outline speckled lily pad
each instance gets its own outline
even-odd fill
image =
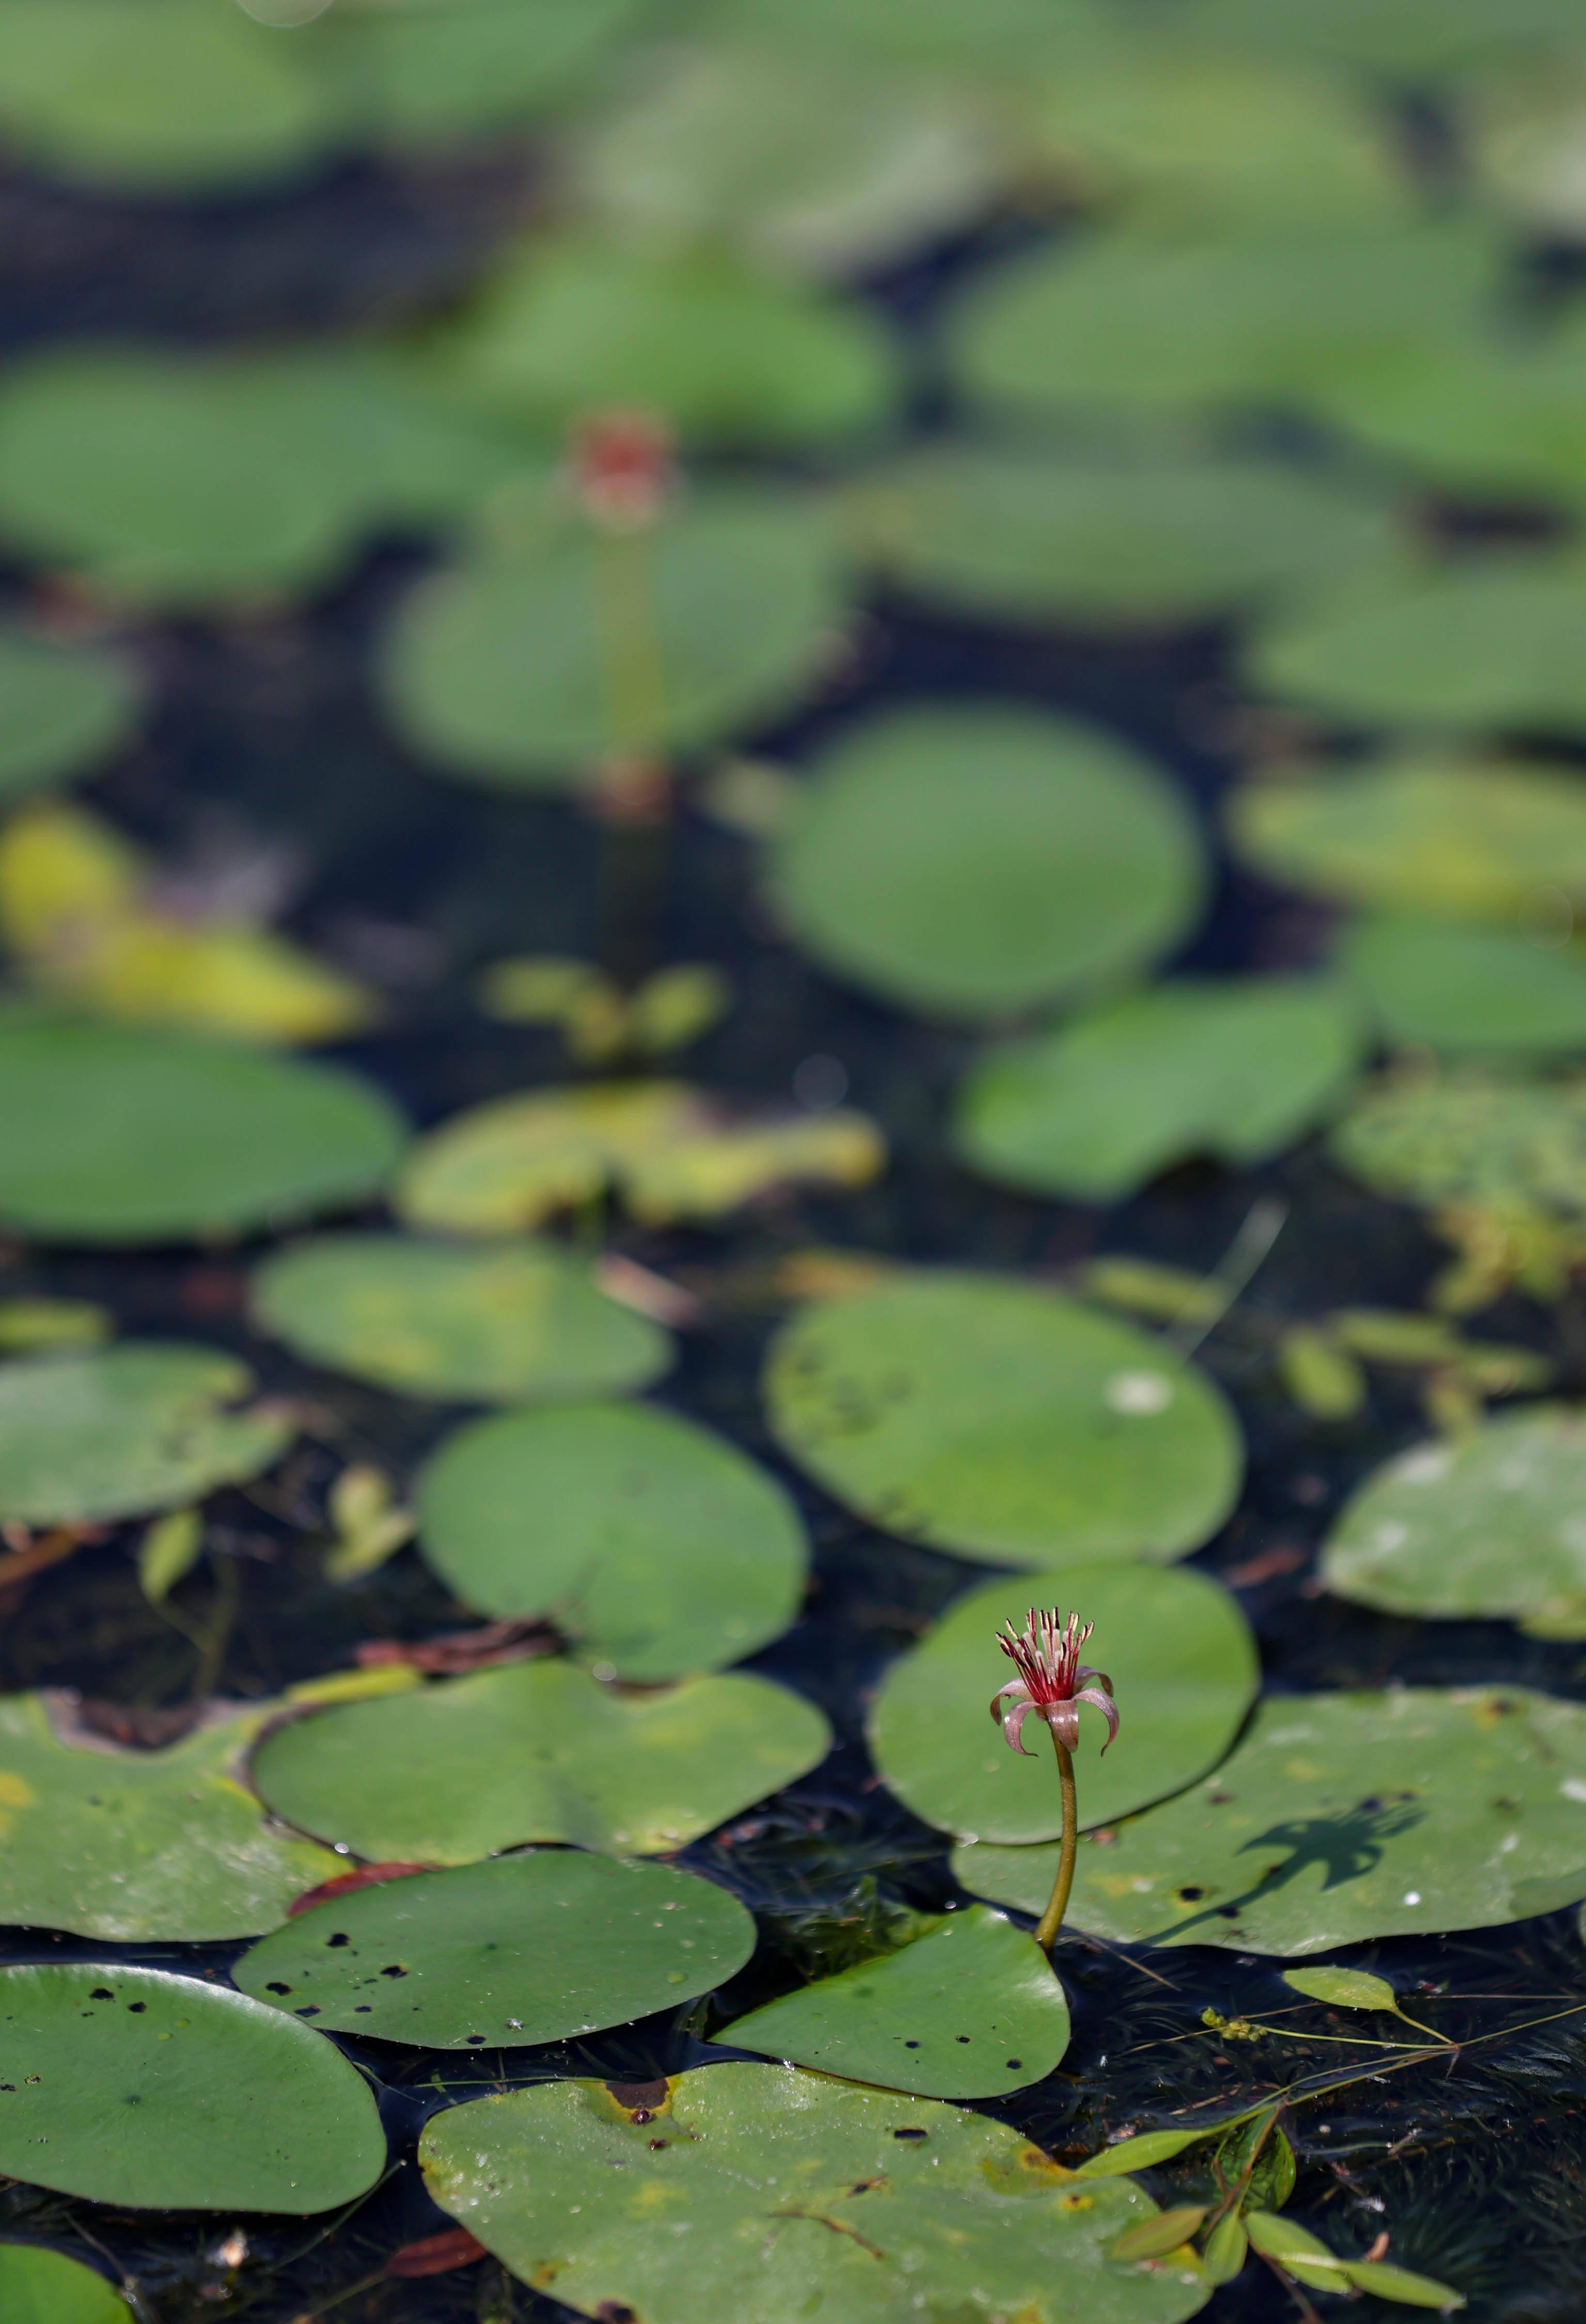
[[[1430,1207],[1456,1204],[1498,1206],[1529,1205],[1569,1216],[1586,1214],[1586,1081],[1542,1082],[1460,1065],[1438,1073],[1415,1068],[1386,1076],[1364,1093],[1332,1135],[1332,1152],[1345,1169],[1380,1193]]]

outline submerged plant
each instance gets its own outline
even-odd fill
[[[1033,1710],[1052,1732],[1061,1785],[1063,1822],[1058,1868],[1051,1895],[1036,1930],[1037,1942],[1048,1949],[1062,1924],[1074,1879],[1077,1837],[1076,1789],[1072,1754],[1079,1739],[1078,1707],[1083,1702],[1102,1712],[1109,1729],[1102,1754],[1117,1735],[1119,1721],[1111,1679],[1103,1673],[1080,1664],[1078,1655],[1094,1629],[1072,1611],[1065,1620],[1058,1608],[1047,1612],[1030,1609],[1024,1634],[1015,1633],[1010,1621],[997,1641],[1019,1674],[997,1691],[989,1708],[1011,1748],[1028,1757],[1021,1738],[1024,1721]]]

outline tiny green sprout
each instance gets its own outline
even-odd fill
[[[1029,1757],[1020,1738],[1025,1720],[1033,1711],[1046,1722],[1053,1736],[1061,1784],[1062,1830],[1058,1868],[1051,1896],[1035,1932],[1038,1945],[1049,1949],[1063,1922],[1073,1884],[1077,1840],[1076,1791],[1072,1753],[1079,1738],[1078,1705],[1085,1702],[1102,1712],[1109,1728],[1102,1753],[1116,1737],[1119,1722],[1111,1680],[1104,1673],[1079,1665],[1079,1654],[1094,1628],[1071,1611],[1065,1621],[1060,1609],[1030,1609],[1022,1635],[1009,1622],[997,1642],[1014,1665],[1018,1676],[997,1690],[990,1711],[1011,1749]]]

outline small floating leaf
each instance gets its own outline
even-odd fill
[[[0,1301],[0,1355],[23,1354],[100,1346],[114,1337],[116,1319],[109,1310],[94,1303],[81,1300],[19,1298]]]
[[[1433,2309],[1447,2312],[1463,2308],[1467,2304],[1464,2296],[1437,2281],[1387,2263],[1360,2260],[1340,2262],[1351,2285],[1377,2298],[1408,2306]]]
[[[1079,2166],[1075,2175],[1085,2179],[1112,2177],[1151,2168],[1217,2135],[1215,2126],[1203,2129],[1155,2131],[1121,2139],[1093,2155]]]
[[[10,2324],[132,2324],[131,2313],[124,2300],[98,2271],[62,2253],[40,2246],[0,2244],[0,2307]]]
[[[1249,2252],[1249,2237],[1241,2218],[1232,2211],[1225,2214],[1207,2236],[1202,2249],[1202,2259],[1209,2280],[1218,2284],[1232,2282],[1243,2269]]]
[[[1400,2014],[1397,1994],[1388,1980],[1370,1973],[1332,1965],[1284,1971],[1284,1982],[1306,1997],[1336,2007]]]
[[[391,1478],[373,1463],[353,1463],[340,1472],[327,1498],[327,1511],[337,1536],[325,1563],[326,1578],[335,1582],[358,1581],[377,1571],[412,1537],[417,1523],[411,1512],[399,1504]]]
[[[1245,2214],[1243,2222],[1249,2242],[1258,2252],[1273,2258],[1311,2287],[1329,2291],[1347,2291],[1350,2282],[1342,2266],[1329,2248],[1290,2218],[1258,2209]]]
[[[1363,1410],[1369,1397],[1369,1382],[1363,1369],[1351,1352],[1326,1330],[1297,1326],[1284,1330],[1277,1350],[1277,1370],[1285,1389],[1299,1408],[1314,1418],[1324,1421],[1349,1419]]]
[[[138,1549],[139,1584],[151,1605],[161,1605],[176,1584],[194,1567],[202,1551],[203,1529],[200,1512],[191,1507],[172,1511],[149,1527]]]
[[[1144,2221],[1130,2228],[1111,2245],[1109,2255],[1116,2262],[1135,2264],[1163,2259],[1185,2245],[1204,2222],[1210,2207],[1205,2204],[1176,2207],[1161,2212],[1156,2218]]]

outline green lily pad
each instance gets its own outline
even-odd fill
[[[1436,921],[1384,918],[1364,922],[1347,934],[1337,958],[1342,971],[1360,990],[1391,1043],[1452,1054],[1479,1052],[1522,1056],[1573,1053],[1586,1047],[1586,962],[1578,952],[1548,948],[1531,936],[1499,929],[1455,927]]]
[[[723,26],[785,45],[798,41],[817,44],[844,59],[858,50],[886,61],[968,67],[983,73],[989,63],[1027,73],[1034,58],[1047,51],[1061,59],[1083,52],[1081,44],[1116,40],[1116,28],[1108,0],[981,0],[972,17],[965,14],[961,0],[721,0],[719,14]]]
[[[1120,235],[1016,259],[969,292],[954,317],[950,337],[959,376],[969,392],[990,401],[1048,412],[1076,407],[1256,406],[1287,401],[1304,391],[1314,372],[1452,336],[1478,318],[1497,276],[1497,239],[1462,222],[1386,231],[1185,242]]]
[[[816,1766],[830,1744],[825,1721],[809,1702],[769,1681],[739,1674],[699,1677],[663,1691],[627,1693],[606,1687],[565,1662],[549,1659],[497,1667],[395,1697],[346,1705],[294,1721],[266,1738],[254,1762],[254,1778],[266,1802],[289,1821],[372,1860],[459,1864],[529,1841],[561,1841],[610,1854],[656,1854],[679,1847]]]
[[[876,717],[831,747],[800,792],[769,865],[771,899],[796,937],[825,967],[896,1003],[952,1016],[982,1018],[1056,998],[1160,957],[1186,934],[1202,908],[1205,877],[1197,836],[1180,798],[1148,761],[1106,733],[1060,718],[945,706]]]
[[[1259,51],[1268,47],[1410,79],[1434,76],[1507,49],[1567,39],[1579,32],[1579,17],[1568,0],[1314,0],[1302,10],[1274,8],[1265,0],[1194,0],[1188,21],[1202,36]]]
[[[537,0],[528,8],[512,0],[414,0],[414,4],[359,6],[343,0],[314,23],[302,41],[305,57],[337,92],[351,124],[367,138],[401,149],[455,143],[526,125],[562,110],[584,93],[641,14],[641,0]]]
[[[548,2043],[627,2022],[706,1992],[735,1973],[755,1950],[755,1923],[739,1901],[707,1880],[668,1868],[560,1849],[541,1849],[381,1884],[319,1904],[250,1949],[233,1969],[234,1982],[261,2001],[331,2031],[440,2048]]]
[[[18,1926],[60,1929],[118,1943],[206,1942],[254,1935],[282,1920],[293,1899],[346,1868],[328,1851],[272,1829],[239,1778],[240,1761],[267,1712],[259,1709],[209,1725],[163,1750],[125,1752],[57,1734],[44,1697],[23,1695],[0,1700],[0,1919]]]
[[[1345,903],[1454,919],[1508,923],[1562,890],[1565,902],[1586,904],[1586,788],[1575,769],[1518,761],[1416,755],[1249,782],[1232,795],[1228,819],[1231,842],[1241,858],[1275,879]]]
[[[1531,54],[1474,74],[1452,94],[1451,108],[1478,180],[1508,213],[1531,230],[1568,241],[1579,241],[1586,231],[1586,182],[1580,160],[1586,124],[1586,60],[1581,60],[1579,21],[1570,51]]]
[[[821,506],[781,489],[718,486],[699,489],[642,544],[603,537],[570,512],[557,521],[548,503],[544,522],[514,546],[482,547],[472,558],[422,582],[408,599],[385,642],[381,683],[391,715],[415,747],[448,771],[509,788],[567,788],[624,742],[614,709],[606,615],[612,558],[643,557],[665,692],[653,743],[666,750],[692,751],[775,714],[796,697],[819,663],[846,609],[847,586],[836,539]]]
[[[7,798],[69,775],[88,771],[132,738],[142,693],[130,666],[117,656],[94,648],[60,645],[10,627],[0,629],[0,797]]]
[[[1234,1754],[1192,1790],[1116,1827],[1102,1844],[1082,1840],[1069,1917],[1077,1927],[1121,1943],[1196,1944],[1295,1956],[1383,1937],[1491,1926],[1547,1912],[1586,1895],[1586,1709],[1521,1688],[1453,1690],[1396,1688],[1383,1692],[1265,1699]],[[1056,1847],[1010,1849],[983,1843],[959,1847],[954,1867],[971,1891],[1033,1914],[1044,1908],[1056,1866]]]
[[[780,1331],[770,1351],[764,1387],[772,1429],[788,1452],[840,1499],[886,1530],[975,1559],[1031,1569],[1103,1556],[1172,1561],[1198,1546],[1219,1527],[1238,1498],[1244,1458],[1237,1423],[1216,1388],[1157,1340],[1046,1290],[991,1275],[918,1272],[853,1296],[812,1305]]]
[[[568,160],[572,190],[586,211],[626,231],[666,246],[724,241],[781,270],[830,275],[874,266],[973,218],[994,201],[1016,171],[1018,158],[1000,113],[969,90],[899,69],[880,72],[852,52],[834,59],[797,46],[722,42],[682,51],[581,134]]]
[[[795,1616],[804,1587],[807,1551],[798,1511],[779,1485],[731,1444],[669,1413],[642,1406],[591,1404],[556,1411],[516,1413],[473,1424],[449,1437],[423,1470],[416,1490],[424,1556],[464,1603],[499,1618],[548,1616],[600,1675],[650,1683],[735,1663],[783,1631]]]
[[[1586,1082],[1530,1082],[1468,1065],[1434,1073],[1418,1069],[1388,1075],[1367,1090],[1332,1134],[1332,1151],[1342,1167],[1379,1193],[1429,1207],[1464,1204],[1504,1209],[1518,1204],[1568,1216],[1586,1215]]]
[[[1489,555],[1318,599],[1286,621],[1281,616],[1257,634],[1245,657],[1247,677],[1260,690],[1351,722],[1390,727],[1471,728],[1572,732],[1586,727],[1586,664],[1578,650],[1586,612],[1586,564],[1557,553],[1519,550]]]
[[[1260,1680],[1254,1642],[1237,1602],[1210,1579],[1192,1572],[1079,1563],[988,1583],[958,1600],[921,1645],[892,1665],[871,1711],[868,1728],[872,1757],[886,1784],[922,1820],[965,1837],[1024,1844],[1059,1838],[1063,1821],[1056,1779],[1044,1728],[1033,1719],[1023,1732],[1028,1760],[1011,1751],[987,1712],[991,1695],[1010,1673],[994,1641],[1005,1620],[1022,1630],[1029,1604],[1074,1606],[1096,1629],[1084,1658],[1106,1668],[1116,1690],[1120,1720],[1118,1737],[1102,1757],[1093,1754],[1106,1729],[1083,1715],[1078,1805],[1084,1827],[1111,1822],[1191,1784],[1225,1755],[1243,1721]]]
[[[798,443],[872,426],[884,417],[895,393],[895,359],[878,325],[862,310],[714,252],[647,253],[574,236],[526,241],[486,282],[471,310],[443,344],[443,360],[458,388],[512,418],[558,429],[598,407],[659,410],[688,438],[750,444]]]
[[[377,1194],[397,1164],[407,1132],[392,1105],[371,1086],[346,1071],[192,1035],[74,1020],[49,1010],[17,1008],[0,1013],[0,1222],[14,1231],[59,1241],[134,1245],[234,1234],[359,1203]]]
[[[314,2213],[350,2202],[370,2190],[385,2164],[385,2141],[373,2096],[360,2074],[325,2037],[253,2000],[194,1978],[143,1968],[80,1963],[0,1969],[0,2020],[8,2080],[0,2085],[0,2171],[20,2180],[116,2207]]]
[[[728,2062],[687,2072],[640,2104],[622,2103],[628,2086],[566,2080],[482,2099],[431,2116],[420,2152],[430,2194],[518,2275],[583,2315],[641,2314],[648,2324],[696,2324],[702,2309],[764,2324],[798,2324],[820,2312],[851,2324],[902,2324],[926,2298],[945,2316],[1056,2324],[1080,2313],[1092,2324],[1178,2324],[1211,2296],[1202,2272],[1171,2257],[1147,2270],[1108,2256],[1120,2231],[1154,2215],[1149,2197],[1128,2178],[1074,2187],[1068,2174],[1007,2125],[927,2099],[908,2099],[773,2064]]]
[[[978,1906],[945,1917],[899,1950],[809,1985],[745,2015],[719,2031],[717,2041],[860,2082],[937,2098],[965,2099],[996,2096],[1044,2079],[1061,2061],[1069,2042],[1068,2006],[1049,1961],[1031,1938],[998,1914]]]
[[[0,2246],[0,2303],[10,2324],[132,2324],[131,2314],[124,2300],[98,2271],[60,2252],[42,2246],[9,2244]]]
[[[1130,997],[1059,1028],[996,1047],[972,1070],[958,1096],[954,1140],[964,1160],[992,1178],[1036,1192],[1105,1204],[1123,1199],[1168,1165],[1202,1152],[1213,1154],[1235,1167],[1249,1167],[1294,1143],[1326,1112],[1348,1085],[1362,1047],[1359,1018],[1344,986],[1332,980],[1247,977],[1218,982],[1186,980]]]
[[[1369,1475],[1341,1513],[1324,1547],[1322,1572],[1328,1588],[1337,1595],[1393,1612],[1452,1618],[1501,1616],[1554,1635],[1586,1637],[1586,1528],[1581,1515],[1586,1476],[1586,1427],[1577,1411],[1560,1406],[1535,1406],[1493,1417],[1462,1438],[1416,1445]]]
[[[278,1458],[293,1438],[293,1425],[278,1406],[238,1408],[255,1386],[252,1370],[237,1358],[216,1350],[173,1343],[128,1342],[108,1349],[30,1357],[0,1366],[0,1520],[28,1525],[93,1524],[138,1516],[190,1501],[218,1487],[254,1477]]]
[[[550,1242],[525,1241],[479,1248],[395,1234],[349,1234],[316,1237],[267,1259],[254,1279],[254,1312],[259,1326],[308,1360],[401,1393],[462,1400],[571,1399],[645,1387],[670,1367],[672,1342],[663,1328],[603,1294],[586,1260]]]
[[[913,455],[855,490],[854,521],[869,553],[893,576],[923,595],[991,617],[1065,620],[1095,625],[1181,622],[1226,612],[1243,602],[1370,565],[1392,552],[1397,518],[1383,502],[1272,460],[1142,447],[933,447]]]

